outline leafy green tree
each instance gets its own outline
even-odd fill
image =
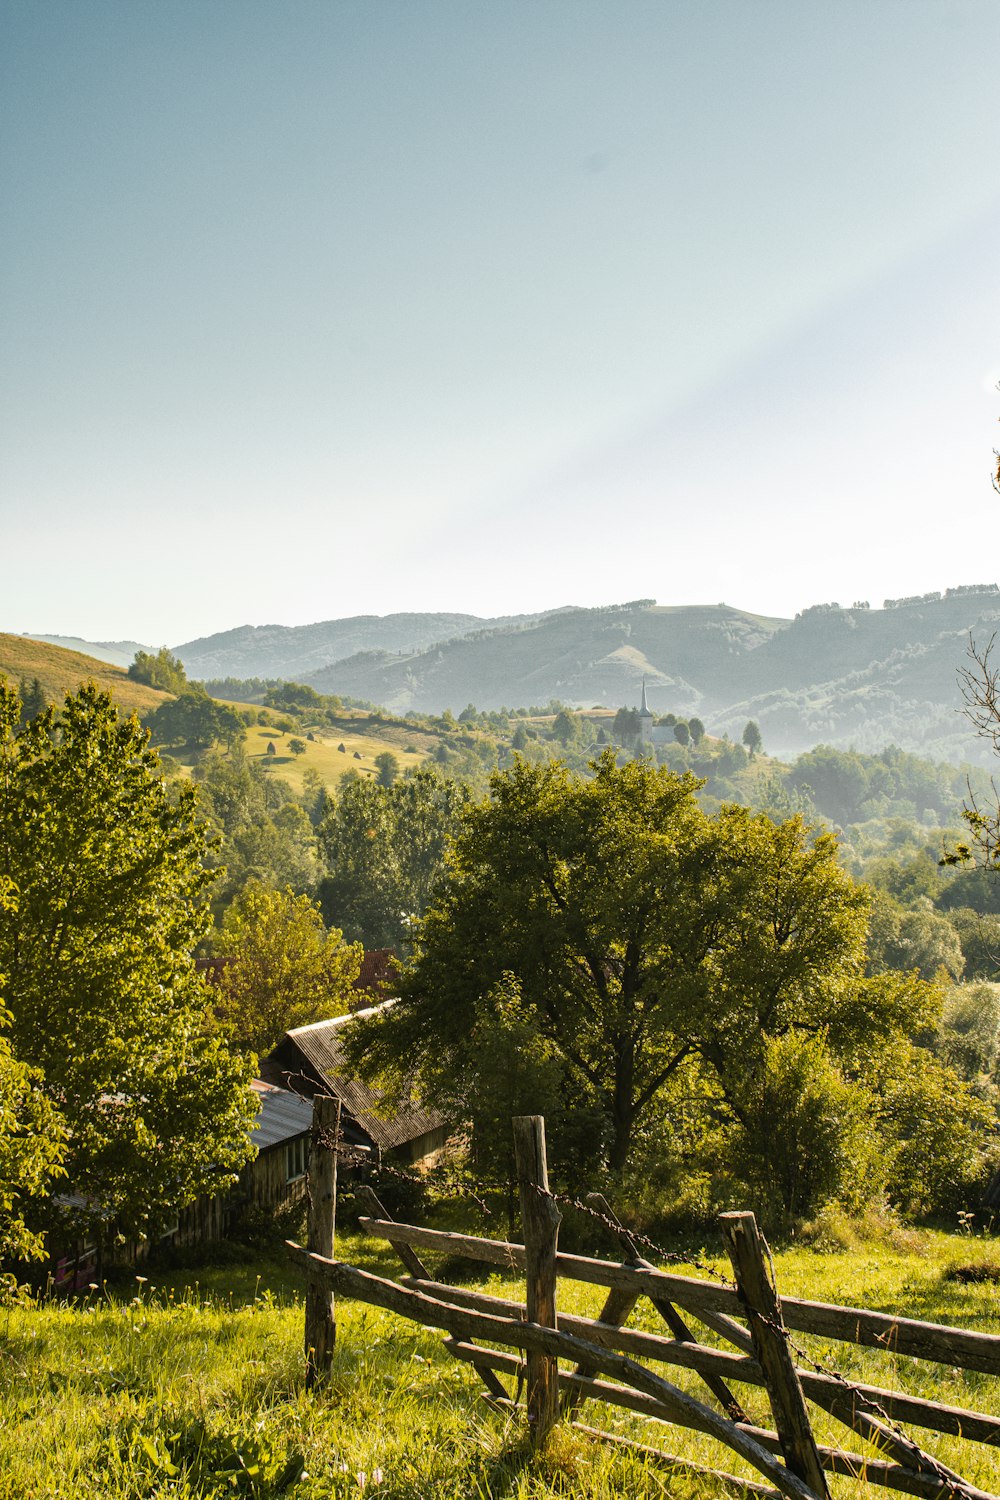
[[[377,772],[377,783],[383,787],[391,787],[398,777],[400,769],[398,758],[391,751],[385,751],[376,756],[374,762]]]
[[[18,734],[17,695],[0,687],[0,872],[16,889],[17,907],[0,915],[0,970],[6,973],[13,1055],[40,1073],[45,1094],[56,1105],[69,1131],[65,1165],[72,1190],[91,1202],[99,1226],[110,1220],[135,1233],[144,1231],[202,1191],[216,1192],[233,1178],[250,1151],[248,1131],[253,1115],[248,1063],[234,1058],[208,1017],[206,991],[194,968],[192,950],[209,921],[205,898],[212,876],[205,867],[206,831],[197,814],[195,789],[165,784],[137,719],[120,719],[110,696],[89,684],[67,698],[59,714],[47,709]]]
[[[47,701],[40,681],[37,676],[29,680],[21,678],[19,693],[21,704],[21,723],[25,724],[44,711],[47,705]]]
[[[306,810],[296,799],[287,783],[266,773],[259,761],[247,757],[240,745],[228,755],[208,754],[195,768],[202,810],[220,837],[206,858],[222,872],[213,890],[213,908],[218,916],[236,893],[253,880],[278,889],[288,886],[298,892],[314,891],[321,872],[317,852],[316,831]],[[309,787],[306,796],[315,799],[316,789]]]
[[[703,722],[697,717],[693,717],[687,722],[691,740],[695,746],[700,745],[705,736],[706,731]]]
[[[742,737],[742,742],[752,758],[762,749],[762,739],[759,727],[755,721],[749,720],[745,726]]]
[[[691,738],[689,726],[684,720],[678,720],[673,727],[673,732],[675,740],[683,746],[687,746]]]
[[[966,978],[1000,981],[1000,917],[994,913],[980,913],[968,907],[960,907],[951,912],[949,918],[960,943],[965,962],[964,974]]]
[[[42,1074],[15,1059],[6,1036],[0,1034],[0,1257],[35,1258],[44,1255],[43,1239],[29,1228],[25,1217],[30,1202],[49,1195],[56,1179],[65,1177],[66,1128],[60,1112],[44,1092]],[[0,876],[0,914],[13,915],[17,905],[10,879]],[[0,1008],[0,1024],[6,1026],[10,1016]],[[0,974],[0,996],[5,982]]]
[[[561,710],[556,716],[553,723],[553,735],[564,747],[575,743],[579,737],[579,721],[575,716],[566,710]]]
[[[638,740],[641,727],[638,709],[622,707],[617,711],[613,724],[613,737],[616,743],[626,746],[633,744]]]
[[[1000,755],[1000,666],[995,665],[992,656],[996,643],[995,634],[983,649],[971,640],[967,652],[971,665],[961,670],[959,677],[968,717],[978,735],[989,743],[996,754]],[[943,864],[970,862],[977,857],[987,869],[1000,873],[1000,802],[993,784],[993,805],[977,798],[972,791],[961,812],[968,829],[970,842],[960,842],[944,856]]]
[[[587,780],[554,763],[520,763],[492,779],[492,800],[468,811],[434,903],[424,917],[416,959],[401,983],[401,1003],[372,1027],[359,1028],[357,1051],[375,1067],[416,1066],[431,1096],[440,1092],[457,1066],[468,1067],[470,1031],[503,975],[513,975],[582,1098],[593,1098],[601,1112],[604,1149],[612,1169],[623,1169],[636,1131],[679,1065],[697,1055],[713,1075],[725,1108],[739,1120],[747,1072],[763,1065],[763,1038],[792,1032],[825,1033],[834,1056],[847,1057],[912,1023],[925,1002],[910,982],[864,980],[863,957],[869,898],[840,868],[832,838],[809,840],[800,819],[778,826],[741,808],[727,808],[711,820],[697,807],[697,779],[634,761],[619,768],[609,750]]]
[[[185,744],[193,750],[206,748],[218,742],[231,747],[242,739],[245,727],[242,719],[236,711],[214,701],[200,687],[183,689],[173,700],[160,705],[149,718],[148,725],[153,743],[161,745]]]
[[[936,1050],[967,1082],[974,1082],[982,1078],[993,1078],[1000,1053],[1000,986],[981,981],[973,983],[955,985],[946,993]]]
[[[319,840],[328,873],[320,884],[319,897],[325,919],[368,947],[398,947],[409,939],[412,922],[425,911],[434,885],[443,870],[446,849],[470,797],[465,787],[426,768],[397,779],[390,788],[359,778],[343,778],[337,799],[319,829]]]
[[[291,737],[288,742],[288,749],[293,755],[298,756],[305,754],[307,749],[306,742],[297,737]]]
[[[868,971],[873,974],[914,970],[927,980],[943,977],[954,981],[960,979],[966,966],[960,940],[953,923],[934,910],[927,898],[921,898],[914,907],[907,909],[882,892],[877,892],[869,937]]]
[[[130,679],[170,693],[180,694],[188,687],[186,673],[181,661],[170,653],[166,647],[162,647],[155,655],[139,650],[128,668],[128,675]]]
[[[259,1055],[271,1050],[285,1030],[347,1012],[356,994],[352,987],[360,970],[363,953],[360,945],[344,944],[341,932],[325,928],[318,905],[306,896],[272,889],[252,881],[236,898],[225,913],[214,946],[228,961],[220,972],[219,991],[221,1013],[239,1048]]]
[[[867,1206],[885,1187],[888,1164],[876,1125],[874,1104],[864,1088],[848,1080],[836,1065],[822,1034],[789,1033],[764,1039],[762,1067],[747,1071],[745,1097],[741,1100],[740,1123],[729,1144],[730,1166],[759,1211],[768,1222],[809,1217],[833,1201],[855,1212]]]

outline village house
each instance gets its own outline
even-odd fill
[[[344,1028],[356,1020],[375,1015],[391,999],[379,1005],[287,1031],[260,1065],[263,1079],[311,1099],[318,1092],[333,1094],[342,1101],[341,1130],[346,1142],[383,1152],[406,1164],[426,1164],[443,1145],[446,1137],[445,1117],[412,1099],[391,1105],[381,1093],[351,1076],[343,1054]]]

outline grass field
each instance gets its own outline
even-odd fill
[[[408,751],[397,742],[400,737],[398,730],[393,738],[351,733],[346,730],[315,730],[316,740],[308,741],[303,733],[282,733],[269,726],[253,726],[246,731],[245,742],[247,756],[264,763],[298,792],[303,789],[305,772],[310,769],[316,772],[328,786],[333,787],[345,773],[351,770],[370,777],[378,775],[373,761],[380,754],[389,751],[395,755],[402,771],[422,763],[427,754],[419,750]],[[287,747],[291,738],[300,738],[307,745],[304,753],[294,756]],[[267,755],[268,744],[274,744],[276,755]],[[417,745],[419,741],[406,739],[405,743]],[[338,749],[343,743],[344,751]]]
[[[22,678],[30,681],[37,677],[48,700],[60,703],[68,693],[75,692],[82,683],[93,679],[102,689],[111,691],[118,705],[128,713],[135,711],[144,713],[167,701],[170,695],[130,680],[124,670],[97,659],[56,646],[0,632],[0,675],[6,676],[12,686],[16,687]]]
[[[134,1281],[116,1300],[94,1293],[77,1305],[17,1306],[0,1311],[0,1497],[4,1500],[70,1500],[98,1494],[112,1500],[175,1496],[292,1495],[298,1500],[367,1496],[387,1500],[533,1500],[537,1497],[709,1500],[729,1490],[561,1428],[542,1457],[529,1454],[522,1420],[493,1410],[481,1399],[475,1376],[448,1356],[438,1335],[359,1304],[340,1303],[334,1372],[322,1394],[306,1394],[302,1379],[301,1283],[280,1262],[210,1270]],[[996,1285],[958,1285],[943,1276],[949,1264],[988,1256],[987,1242],[927,1233],[901,1249],[878,1244],[846,1255],[791,1249],[776,1254],[777,1284],[789,1294],[856,1303],[998,1332],[1000,1317]],[[998,1413],[1000,1394],[996,1380],[812,1339],[815,1356],[867,1380]],[[693,1433],[647,1425],[621,1411],[586,1406],[583,1420],[734,1471],[740,1462]],[[984,1490],[1000,1490],[1000,1453],[927,1434],[925,1444]],[[337,1255],[385,1274],[396,1271],[389,1250],[348,1236],[338,1239]],[[559,1283],[563,1308],[593,1314],[602,1295],[598,1289]],[[831,1492],[846,1499],[888,1492],[834,1478]],[[817,1436],[859,1449],[832,1421],[819,1419]],[[481,1284],[509,1295],[522,1295],[517,1282],[494,1276]],[[760,1394],[750,1391],[751,1416],[764,1418]],[[636,1326],[657,1327],[652,1309]]]

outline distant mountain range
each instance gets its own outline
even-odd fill
[[[756,615],[726,605],[666,607],[647,600],[599,608],[564,608],[533,615],[486,619],[464,614],[422,613],[354,617],[299,627],[247,626],[174,647],[193,679],[268,677],[306,681],[321,691],[370,700],[396,712],[459,712],[470,702],[482,709],[542,705],[555,698],[577,706],[638,704],[643,678],[654,714],[700,715],[710,732],[739,736],[750,717],[761,727],[766,749],[790,757],[820,742],[874,752],[889,743],[935,758],[990,764],[989,746],[975,739],[963,715],[957,680],[971,633],[983,645],[1000,627],[1000,591],[994,583],[885,603],[884,607],[816,605],[790,620]],[[73,642],[96,656],[94,644]],[[107,650],[133,643],[102,643]]]

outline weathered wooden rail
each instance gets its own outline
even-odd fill
[[[369,1188],[360,1189],[370,1214],[360,1221],[364,1231],[393,1245],[407,1273],[398,1281],[383,1279],[332,1258],[332,1213],[306,1249],[290,1243],[288,1252],[307,1269],[314,1304],[323,1313],[322,1337],[317,1337],[316,1312],[307,1335],[310,1380],[320,1379],[333,1351],[325,1320],[335,1294],[364,1301],[446,1333],[449,1352],[476,1368],[492,1402],[514,1405],[503,1377],[524,1385],[531,1440],[540,1445],[559,1417],[615,1444],[631,1441],[575,1420],[581,1404],[589,1399],[713,1437],[758,1471],[765,1485],[640,1445],[664,1462],[698,1470],[753,1493],[788,1496],[792,1500],[828,1500],[827,1474],[843,1475],[930,1500],[994,1500],[920,1447],[898,1423],[1000,1448],[1000,1417],[799,1366],[788,1329],[991,1375],[1000,1375],[1000,1337],[861,1309],[779,1296],[767,1271],[768,1255],[752,1214],[722,1215],[723,1237],[735,1274],[735,1285],[660,1270],[641,1260],[637,1246],[601,1199],[594,1200],[627,1257],[622,1264],[557,1251],[559,1210],[548,1189],[543,1120],[528,1116],[514,1122],[525,1241],[523,1245],[395,1223]],[[524,1303],[449,1284],[432,1276],[419,1251],[457,1254],[525,1275]],[[556,1292],[559,1277],[608,1288],[598,1319],[558,1313]],[[807,1403],[820,1407],[869,1444],[863,1455],[815,1442]],[[766,1391],[774,1430],[751,1423],[734,1386]],[[670,1336],[623,1327],[641,1298],[648,1298],[665,1322]],[[721,1411],[640,1362],[695,1372]],[[678,1308],[735,1347],[726,1349],[698,1342]],[[329,1168],[315,1160],[316,1199],[321,1206],[328,1199]]]

